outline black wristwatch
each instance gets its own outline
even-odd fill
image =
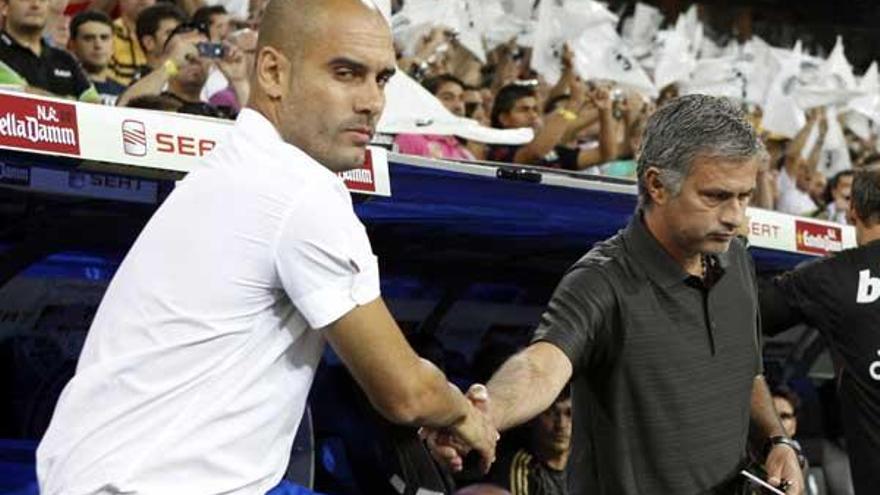
[[[765,452],[764,450],[765,457],[769,454],[772,448],[777,445],[786,445],[794,451],[797,457],[799,464],[802,468],[805,466],[806,460],[802,452],[800,445],[794,440],[786,436],[778,435],[769,438],[765,447]]]

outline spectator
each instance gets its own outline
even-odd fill
[[[119,0],[120,17],[114,21],[114,30],[113,53],[110,64],[114,79],[124,85],[130,84],[135,77],[139,68],[148,63],[147,58],[136,31],[136,24],[141,12],[154,4],[156,0]]]
[[[226,39],[230,31],[230,17],[225,7],[221,5],[213,5],[209,6],[204,6],[195,11],[192,17],[192,22],[198,25],[202,25],[207,26],[209,40],[213,43],[220,43]]]
[[[596,103],[586,101],[586,87],[576,80],[571,86],[570,95],[560,107],[556,107],[542,122],[535,85],[530,82],[516,82],[502,87],[497,94],[491,113],[491,126],[498,128],[514,128],[531,127],[535,132],[535,138],[524,146],[492,145],[488,147],[487,159],[494,161],[538,165],[575,170],[600,162],[605,153],[611,155],[611,151],[602,152],[598,161],[594,150],[577,148],[575,141],[579,133],[588,126],[600,119],[605,119],[605,125],[611,117],[607,93],[596,93],[601,100]]]
[[[125,87],[110,77],[111,73],[109,69],[110,58],[112,54],[113,34],[113,27],[112,22],[106,14],[96,11],[83,11],[75,16],[70,24],[71,38],[69,44],[69,48],[79,61],[85,74],[95,87],[103,104],[114,105],[119,95],[124,91]]]
[[[180,24],[168,37],[164,51],[166,55],[162,60],[162,70],[154,70],[131,86],[120,98],[120,103],[125,104],[128,100],[142,95],[160,94],[181,102],[180,112],[224,118],[232,117],[235,113],[227,108],[220,108],[202,100],[201,91],[207,79],[209,69],[213,63],[211,59],[199,54],[196,44],[208,41],[207,32],[197,30],[192,24]],[[218,61],[218,65],[239,95],[239,101],[246,101],[249,87],[246,79],[248,75],[244,57],[237,49],[231,46],[224,59]],[[145,34],[145,46],[153,46]],[[151,58],[156,59],[155,51],[150,50]]]
[[[846,453],[834,444],[822,438],[819,442],[807,440],[807,444],[803,446],[806,457],[804,470],[805,474],[805,495],[842,494],[849,494],[853,492],[852,481],[849,475],[849,463]],[[788,437],[795,439],[798,429],[798,417],[801,401],[797,393],[785,386],[775,387],[771,392],[774,404],[785,432]]]
[[[816,217],[844,224],[848,223],[847,222],[846,214],[849,208],[854,171],[852,170],[844,170],[834,175],[828,183],[824,193],[824,199],[825,207],[816,213]]]
[[[49,46],[43,38],[48,11],[48,0],[0,0],[6,15],[5,28],[0,34],[0,84],[21,86],[30,92],[42,93],[89,102],[101,102],[98,94],[83,72],[76,60],[66,51]]]
[[[824,174],[819,172],[811,172],[808,191],[808,193],[811,199],[819,211],[824,210],[827,204],[825,200],[825,193],[828,185],[828,181]],[[811,214],[815,214],[815,212],[811,212]]]
[[[216,106],[226,106],[237,112],[247,102],[240,100],[237,92],[220,69],[214,66],[210,72],[201,94],[202,99]],[[228,45],[237,48],[244,58],[244,65],[249,77],[254,67],[254,58],[256,53],[257,39],[257,32],[248,28],[244,28],[231,33],[226,39]]]
[[[395,144],[399,152],[406,154],[435,158],[466,160],[474,160],[474,156],[457,137],[449,135],[401,134],[395,137]],[[423,86],[440,100],[444,107],[453,114],[460,117],[464,116],[465,106],[462,97],[464,90],[464,84],[458,79],[450,75],[442,75],[427,79],[423,82]]]
[[[165,51],[170,35],[182,24],[187,21],[186,14],[179,8],[168,2],[146,8],[139,16],[135,27],[138,44],[143,47],[145,55],[145,62],[137,68],[134,80],[139,80],[166,62],[167,57]],[[179,66],[184,61],[175,59]]]
[[[806,124],[785,148],[783,167],[778,177],[777,186],[779,193],[777,209],[785,213],[796,215],[810,215],[819,207],[809,194],[811,182],[816,171],[827,131],[827,120],[822,111],[815,110],[810,112]],[[818,128],[818,133],[809,154],[804,158],[802,151],[805,147],[816,125]]]
[[[47,19],[46,39],[52,47],[62,48],[68,45],[70,38],[70,25],[71,18],[62,14],[56,15],[49,15]]]
[[[571,416],[572,408],[570,388],[566,387],[550,407],[532,420],[527,426],[529,435],[527,447],[516,450],[512,455],[500,459],[493,467],[490,477],[495,482],[509,490],[512,495],[563,495],[568,493],[566,484],[565,467],[569,457],[572,428]]]
[[[490,122],[488,117],[488,113],[483,103],[483,97],[479,88],[471,86],[466,86],[462,98],[464,102],[465,112],[465,117],[475,120],[485,126],[489,126]]]

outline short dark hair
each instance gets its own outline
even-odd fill
[[[78,33],[78,29],[84,24],[88,22],[96,22],[104,24],[112,29],[113,27],[112,21],[108,15],[99,11],[89,10],[80,12],[74,16],[70,22],[69,29],[71,39],[76,39]]]
[[[454,83],[460,86],[464,90],[466,86],[460,79],[450,74],[442,74],[437,76],[429,77],[422,82],[422,86],[432,94],[436,95],[442,85],[449,83]]]
[[[185,24],[187,17],[186,15],[180,8],[173,4],[165,2],[161,2],[147,8],[140,13],[136,21],[136,34],[138,42],[141,43],[142,38],[146,36],[155,36],[162,21],[168,19],[173,19]]]
[[[852,188],[851,201],[854,209],[859,218],[864,222],[872,224],[880,222],[880,165],[876,164],[860,168],[855,171]]]
[[[840,181],[844,177],[853,176],[854,172],[851,168],[846,170],[843,170],[837,173],[830,179],[826,185],[822,198],[825,204],[829,204],[834,201],[833,193]]]
[[[771,390],[771,396],[785,399],[792,406],[793,412],[797,413],[800,409],[801,401],[799,395],[793,390],[786,385],[776,385]]]
[[[126,106],[131,108],[135,108],[176,112],[182,104],[181,102],[172,98],[162,95],[147,94],[149,95],[142,95],[131,99]]]
[[[533,87],[512,83],[501,88],[496,95],[494,101],[491,113],[491,126],[497,128],[502,128],[503,126],[500,121],[500,115],[511,111],[519,100],[528,97],[536,97],[536,93]]]
[[[201,7],[194,12],[191,19],[193,23],[200,24],[210,25],[211,17],[215,15],[228,14],[227,9],[222,5],[209,5]]]

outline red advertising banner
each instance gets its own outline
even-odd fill
[[[75,104],[70,104],[47,100],[40,100],[10,95],[0,94],[0,145],[49,153],[56,153],[80,155],[80,139]]]
[[[796,220],[795,228],[796,240],[796,247],[798,251],[825,256],[830,253],[839,251],[843,249],[843,240],[842,229],[838,227],[810,222],[805,220]]]
[[[344,181],[348,189],[353,191],[372,192],[376,192],[376,181],[373,164],[372,152],[368,149],[365,155],[365,164],[360,168],[346,171],[338,174]]]

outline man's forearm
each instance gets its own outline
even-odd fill
[[[571,376],[571,366],[546,369],[540,363],[546,361],[538,356],[547,349],[541,348],[551,344],[539,343],[531,346],[507,360],[493,376],[487,385],[490,401],[490,410],[493,423],[498,431],[502,431],[523,423],[533,418],[551,406]],[[569,362],[563,357],[566,364]]]
[[[149,95],[156,95],[160,93],[163,87],[168,81],[169,77],[167,72],[164,67],[159,67],[154,70],[136,82],[124,91],[120,96],[116,104],[118,106],[127,106],[131,100],[140,96]]]
[[[433,427],[448,427],[464,419],[470,407],[468,400],[456,387],[448,382],[444,374],[430,362],[420,358],[421,364],[418,375],[418,383],[414,385],[415,389],[406,405],[407,408],[403,415],[404,422],[413,425]]]
[[[522,164],[536,164],[558,144],[564,136],[569,124],[562,115],[555,113],[546,118],[544,127],[537,134],[532,141],[518,150],[514,157],[514,162]]]
[[[754,380],[751,398],[751,418],[762,441],[774,436],[785,436],[785,431],[779,419],[778,414],[774,407],[771,395],[765,379],[763,375],[757,375]]]

